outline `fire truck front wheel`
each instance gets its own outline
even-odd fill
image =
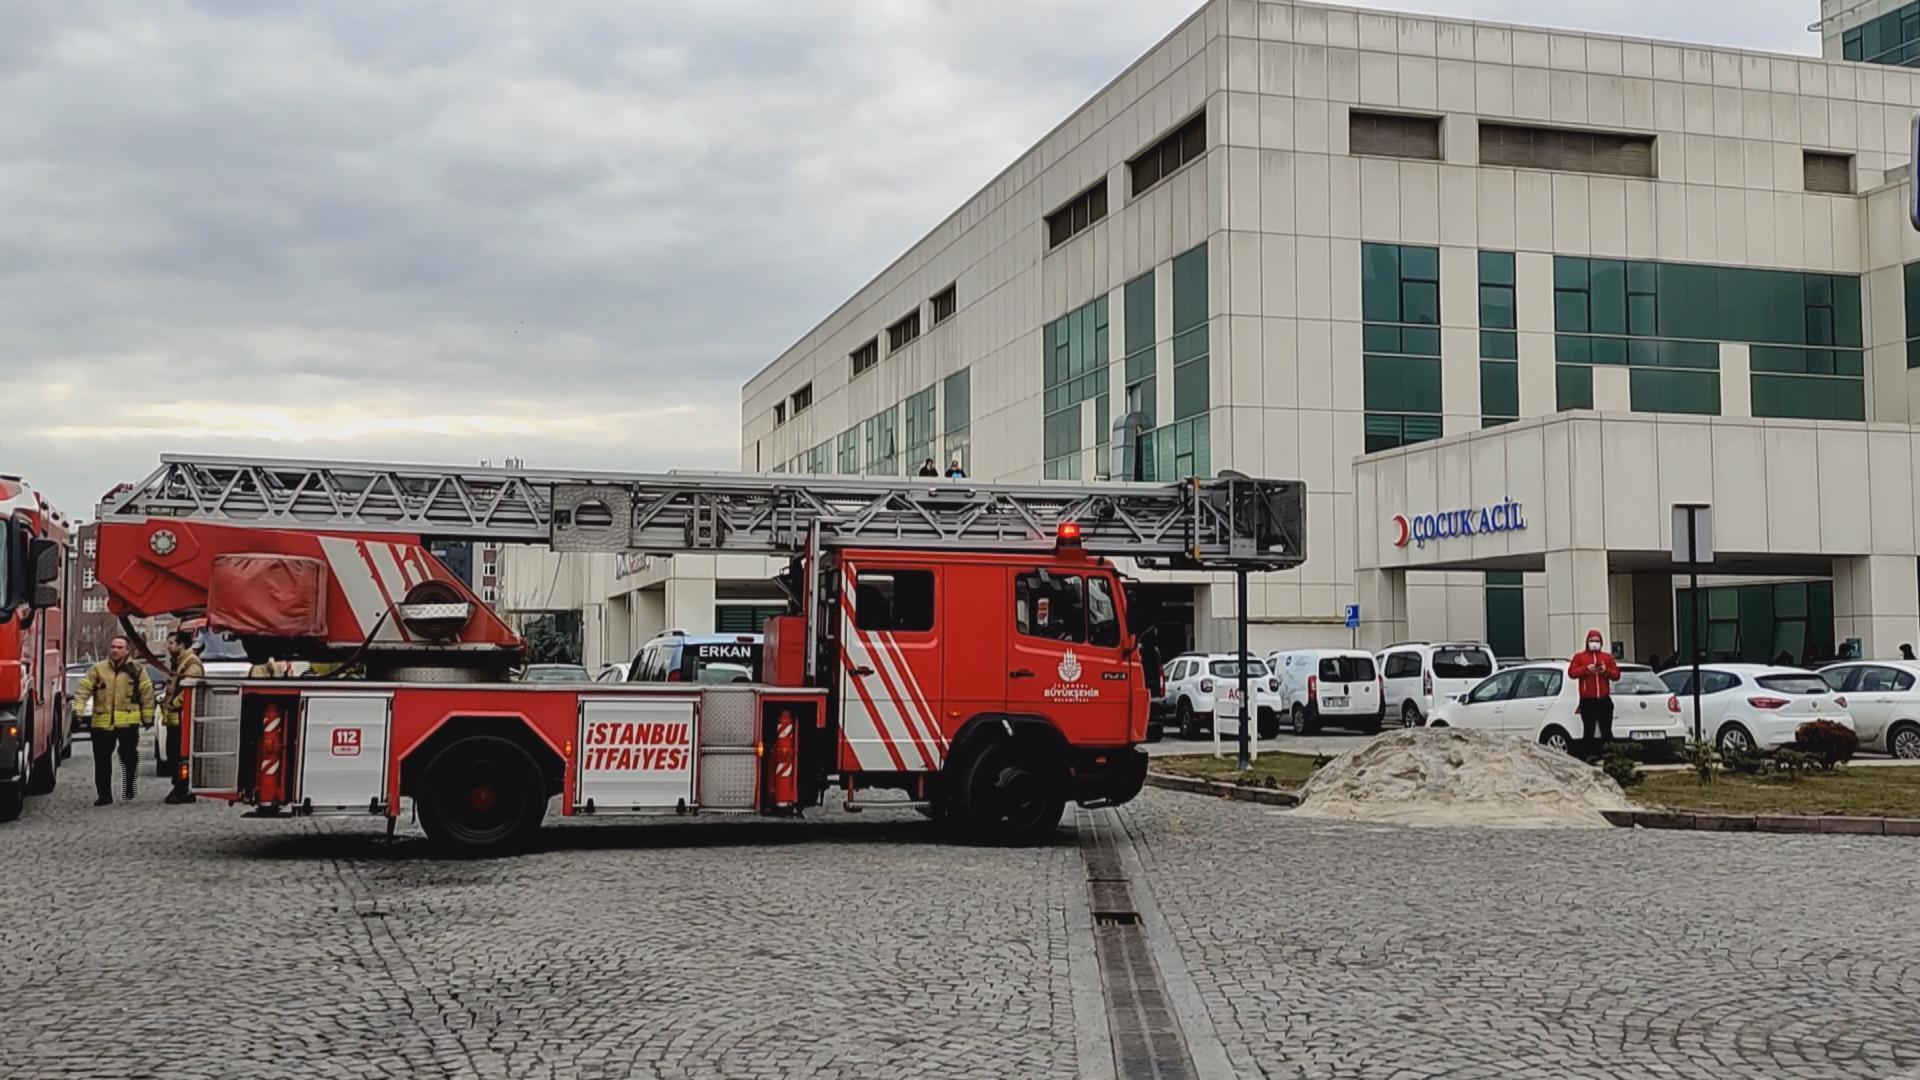
[[[423,773],[422,790],[415,795],[421,825],[431,839],[454,854],[484,856],[509,851],[537,830],[545,812],[547,798],[544,782],[536,762],[520,745],[508,739],[490,735],[474,735],[454,741],[441,749]]]
[[[963,774],[960,790],[960,809],[965,827],[982,838],[996,841],[1031,842],[1045,839],[1055,831],[1064,813],[1066,778],[1054,755],[1035,740],[997,740],[981,748]]]

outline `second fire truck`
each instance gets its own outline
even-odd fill
[[[796,813],[835,794],[856,810],[876,788],[905,792],[907,804],[980,836],[1028,840],[1053,830],[1068,800],[1091,806],[1125,803],[1143,786],[1148,693],[1123,581],[1110,556],[1176,568],[1245,572],[1296,567],[1304,558],[1304,488],[1299,482],[1230,477],[1168,485],[1011,485],[712,474],[620,475],[168,456],[154,474],[102,505],[98,570],[118,614],[200,613],[259,657],[306,660],[365,678],[206,679],[188,703],[185,770],[194,792],[275,813],[398,816],[409,799],[430,837],[462,853],[495,854],[525,842],[557,797],[560,815]],[[748,686],[513,683],[527,651],[518,637],[425,549],[428,537],[549,544],[558,551],[783,555],[788,612],[768,621],[762,682]]]

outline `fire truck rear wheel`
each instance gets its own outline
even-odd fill
[[[961,787],[961,810],[967,828],[986,840],[1033,842],[1043,840],[1056,830],[1065,808],[1064,777],[1038,745],[1013,741],[998,741],[982,748],[966,769]]]
[[[538,766],[525,749],[509,739],[485,734],[461,739],[443,748],[427,767],[417,802],[421,825],[431,839],[456,854],[483,856],[502,852],[523,841],[538,828],[546,808],[545,786]]]

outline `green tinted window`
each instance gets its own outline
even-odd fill
[[[1367,413],[1364,419],[1364,452],[1370,453],[1438,438],[1441,433],[1441,417],[1435,416]]]
[[[1517,334],[1510,332],[1483,330],[1480,335],[1480,354],[1483,359],[1517,360]]]
[[[1364,392],[1365,406],[1368,410],[1405,411],[1439,413],[1441,409],[1441,367],[1439,361],[1426,358],[1378,356],[1364,356]]]
[[[1593,408],[1592,367],[1560,363],[1556,368],[1556,406],[1558,410],[1589,409]]]
[[[1519,413],[1518,398],[1518,365],[1513,363],[1483,361],[1480,366],[1481,386],[1481,411],[1483,415],[1517,417]]]
[[[1864,421],[1864,380],[1859,378],[1791,376],[1755,372],[1751,377],[1752,416],[1767,417]]]
[[[1630,400],[1632,410],[1638,412],[1663,412],[1717,415],[1720,407],[1719,376],[1717,372],[1669,369],[1641,369],[1630,371]]]
[[[1202,353],[1196,361],[1175,366],[1173,373],[1173,400],[1175,420],[1184,420],[1205,412],[1209,406],[1209,377],[1207,357]]]
[[[1172,266],[1173,286],[1172,331],[1176,334],[1203,323],[1208,319],[1208,276],[1207,247],[1203,245],[1175,258]]]
[[[943,383],[944,406],[944,431],[950,433],[970,425],[970,368],[947,377]]]
[[[1487,573],[1484,591],[1487,643],[1498,657],[1522,657],[1526,655],[1524,589],[1521,585],[1521,574]]]
[[[1081,403],[1090,400],[1104,400],[1107,392],[1109,345],[1108,300],[1104,295],[1043,327],[1043,452],[1049,478],[1078,478],[1078,454],[1081,449]]]
[[[1512,252],[1482,251],[1478,252],[1479,278],[1482,285],[1515,285],[1515,257]]]
[[[1440,425],[1441,397],[1439,281],[1438,249],[1432,247],[1362,244],[1363,369],[1363,398],[1368,412],[1366,446],[1371,451],[1438,436]],[[1485,253],[1498,276],[1498,253]],[[1499,296],[1486,298],[1499,307]],[[1511,278],[1511,255],[1505,277]]]
[[[1396,245],[1374,244],[1362,244],[1362,295],[1363,319],[1369,321],[1400,322],[1400,269],[1399,249]]]
[[[1124,315],[1124,350],[1129,354],[1152,348],[1156,340],[1155,321],[1155,275],[1150,271],[1125,286],[1123,297]]]

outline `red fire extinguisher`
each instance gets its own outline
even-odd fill
[[[283,753],[283,721],[277,705],[269,704],[265,710],[258,750],[257,777],[257,797],[259,803],[270,805],[284,801],[284,779],[281,773]]]

